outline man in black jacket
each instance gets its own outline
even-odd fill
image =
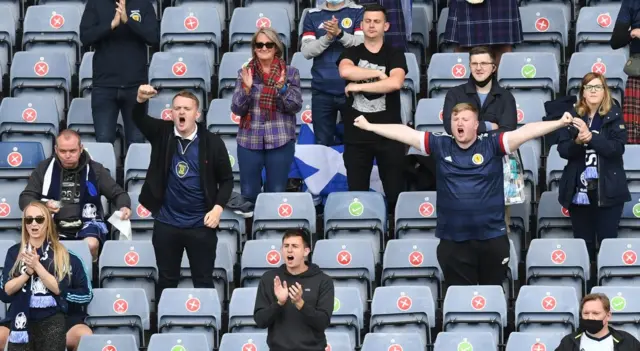
[[[262,276],[257,290],[254,312],[254,320],[259,328],[268,328],[267,343],[271,351],[324,351],[327,344],[325,332],[330,323],[334,304],[334,287],[333,280],[319,269],[317,265],[305,262],[310,252],[309,242],[304,233],[298,230],[291,230],[284,233],[281,254],[285,261],[281,266],[266,273]]]
[[[80,137],[77,132],[68,129],[62,131],[56,139],[55,155],[41,162],[32,173],[25,188],[20,195],[19,202],[20,209],[24,210],[32,201],[45,201],[48,208],[53,213],[60,237],[64,239],[81,239],[87,242],[95,260],[98,255],[100,246],[107,238],[108,231],[105,222],[105,213],[101,201],[101,196],[105,196],[115,207],[119,209],[123,220],[129,219],[131,203],[130,197],[116,182],[101,164],[91,159],[90,155],[83,148]]]
[[[196,121],[200,116],[198,109],[199,102],[196,96],[186,90],[174,95],[172,106],[172,122],[150,117],[146,113],[146,101],[158,93],[149,85],[141,85],[138,90],[137,101],[132,113],[134,122],[152,146],[149,168],[138,201],[153,214],[155,220],[152,240],[159,272],[159,280],[155,290],[158,301],[164,288],[176,288],[179,282],[181,261],[185,248],[189,259],[194,288],[213,288],[213,273],[217,243],[217,229],[223,209],[230,197],[233,187],[233,177],[227,149],[219,136],[208,131],[204,125],[198,125]]]
[[[127,147],[132,143],[145,141],[133,122],[131,113],[136,102],[137,88],[148,81],[147,71],[148,53],[147,45],[156,46],[159,42],[159,26],[153,6],[149,0],[89,0],[84,10],[80,26],[80,39],[85,47],[91,46],[95,49],[93,61],[91,104],[97,142],[115,143],[116,139],[116,130],[118,114],[122,114]]]
[[[640,350],[640,342],[632,335],[624,331],[612,329],[609,325],[612,316],[611,311],[611,304],[609,299],[605,294],[599,293],[594,293],[585,296],[582,301],[580,323],[578,331],[564,337],[555,351],[636,351]],[[614,298],[613,303],[617,303]]]

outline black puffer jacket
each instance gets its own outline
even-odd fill
[[[640,342],[632,335],[626,332],[609,327],[609,329],[614,341],[614,351],[636,351],[640,350]],[[580,341],[584,331],[578,331],[568,335],[563,338],[560,344],[554,351],[580,351]]]

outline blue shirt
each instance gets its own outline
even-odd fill
[[[478,96],[480,101],[480,107],[482,107],[483,106],[488,95],[488,93],[477,93]]]
[[[190,137],[183,139],[178,138],[177,145],[178,151],[174,154],[169,172],[167,186],[163,204],[156,219],[161,222],[179,228],[195,228],[204,226],[204,217],[207,212],[205,197],[201,185],[198,156],[199,156],[199,144],[196,130]]]
[[[422,151],[435,158],[437,185],[437,220],[436,237],[457,242],[471,240],[487,240],[506,234],[503,171],[502,157],[509,152],[504,133],[481,134],[468,149],[461,149],[452,136],[442,133],[424,132]]]

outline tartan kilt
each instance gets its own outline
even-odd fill
[[[628,77],[625,90],[623,102],[623,112],[625,124],[628,134],[628,144],[640,144],[640,77]]]
[[[482,45],[513,45],[521,43],[523,39],[521,20],[517,0],[502,0],[498,1],[486,0],[480,4],[473,5],[464,0],[450,0],[448,17],[445,30],[444,41],[457,43],[462,47],[470,47]]]

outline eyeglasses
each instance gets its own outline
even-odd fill
[[[275,43],[273,42],[269,42],[265,43],[261,42],[256,42],[255,45],[256,48],[261,49],[266,46],[267,49],[272,49],[275,47]]]
[[[491,62],[471,62],[470,65],[473,68],[481,67],[485,68],[490,66],[495,64]]]
[[[32,224],[34,221],[38,224],[43,224],[45,220],[46,219],[42,216],[38,216],[36,217],[25,217],[24,219],[24,223],[28,225],[28,224]]]
[[[597,85],[585,85],[584,88],[585,91],[589,90],[593,92],[599,92],[603,90],[603,85],[599,84]]]

